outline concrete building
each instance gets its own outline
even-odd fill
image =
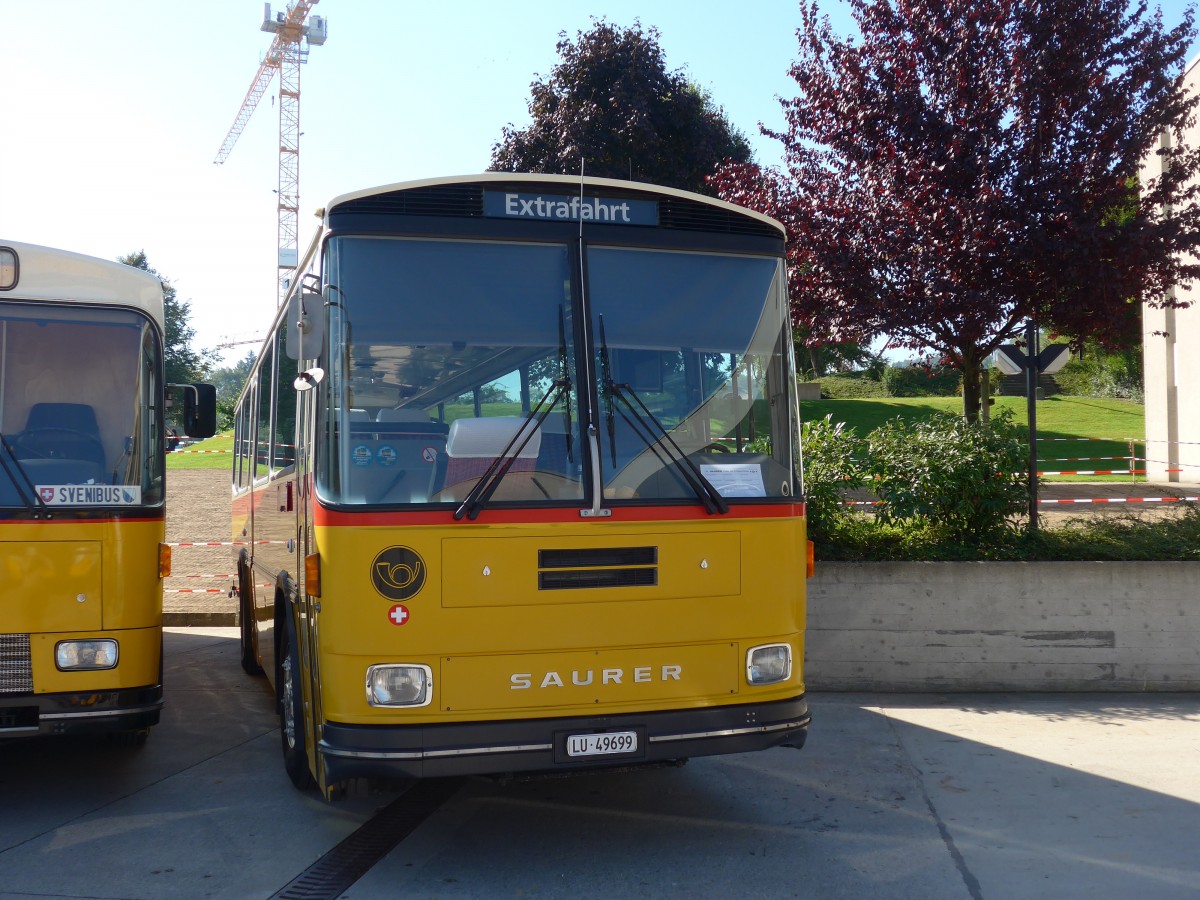
[[[1178,286],[1172,290],[1177,299],[1190,301],[1193,305],[1185,309],[1159,309],[1146,304],[1143,308],[1143,323],[1147,476],[1150,481],[1200,483],[1200,282],[1186,287]],[[1184,75],[1191,92],[1200,91],[1200,60],[1195,60]],[[1161,173],[1162,159],[1152,154],[1142,172],[1146,178]],[[1190,147],[1200,143],[1200,125],[1194,122],[1185,137]],[[1170,136],[1163,134],[1163,146],[1169,146]]]

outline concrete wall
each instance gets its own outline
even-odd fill
[[[1147,476],[1151,481],[1200,483],[1200,361],[1200,285],[1173,288],[1176,299],[1197,304],[1187,309],[1156,309],[1147,303],[1143,307],[1143,330]],[[1153,153],[1143,168],[1143,181],[1162,173],[1162,159]],[[1193,93],[1200,88],[1200,62],[1194,62],[1184,76],[1188,87]],[[1189,146],[1200,144],[1200,123],[1194,123],[1185,136]]]
[[[815,577],[809,581],[806,680],[811,691],[1200,691],[1200,564],[1187,562],[977,563],[817,563]]]

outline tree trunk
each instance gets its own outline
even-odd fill
[[[981,380],[980,375],[981,367],[979,361],[971,357],[967,357],[964,361],[962,372],[963,384],[963,413],[965,420],[973,425],[979,421],[981,404]]]

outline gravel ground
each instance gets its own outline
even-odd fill
[[[173,550],[172,575],[164,581],[164,623],[170,625],[235,625],[236,602],[227,595],[233,582],[235,548],[230,546],[175,546]],[[224,469],[197,469],[193,470],[171,470],[168,475],[167,514],[167,541],[173,543],[227,542],[231,540],[230,484],[229,472]]]

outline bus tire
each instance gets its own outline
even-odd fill
[[[309,767],[304,724],[303,699],[300,675],[299,655],[294,626],[289,615],[283,628],[279,656],[278,699],[281,741],[285,767],[290,780],[298,790],[307,790],[314,784]]]
[[[253,625],[253,605],[249,587],[249,580],[243,566],[239,564],[239,576],[238,581],[241,666],[246,674],[260,677],[264,672],[257,658],[255,631]]]

